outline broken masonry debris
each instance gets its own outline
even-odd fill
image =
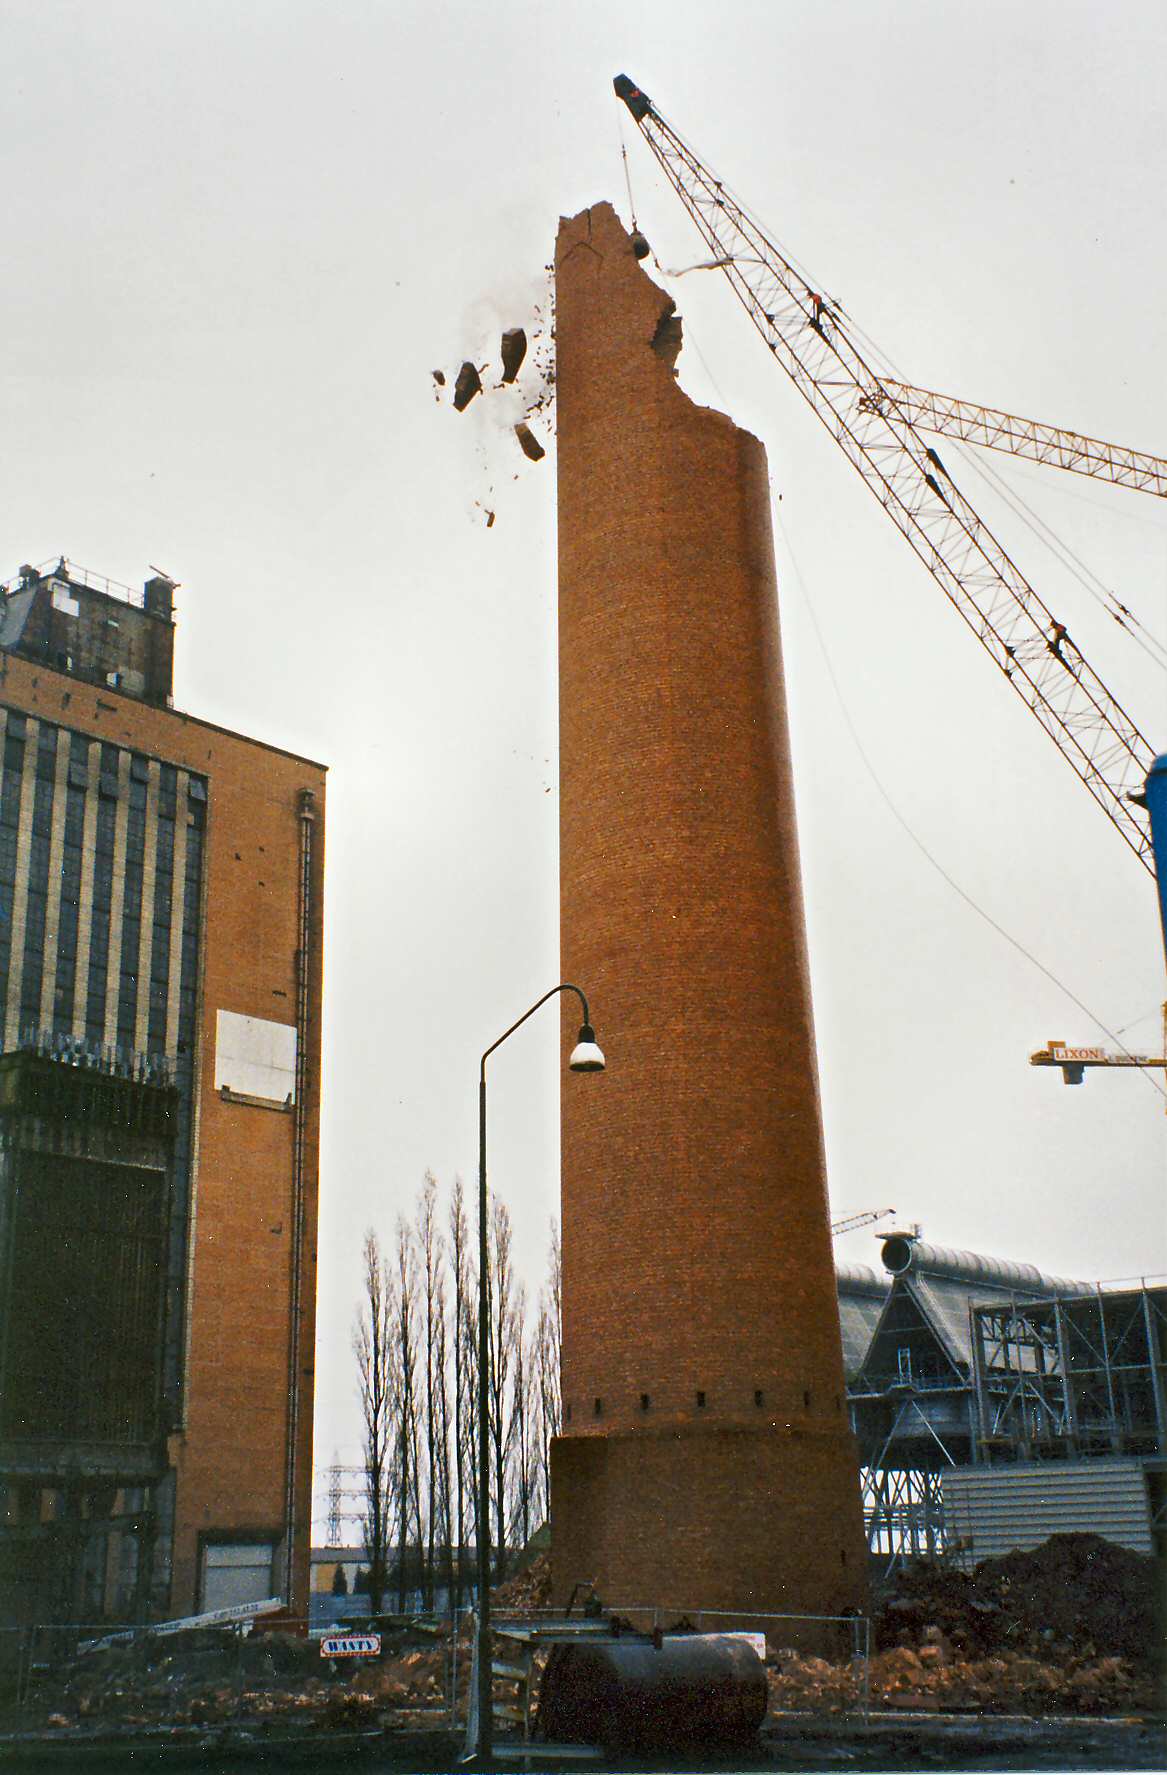
[[[539,461],[545,456],[546,452],[525,422],[519,422],[513,429],[524,454],[532,461]]]
[[[434,369],[431,373],[434,381],[440,387],[445,387],[446,379],[444,372],[439,369]]]
[[[462,363],[456,380],[453,404],[456,411],[462,412],[474,397],[482,390],[482,384],[478,369],[473,363],[468,360]]]
[[[525,331],[521,326],[503,331],[501,342],[501,352],[503,371],[502,379],[504,383],[514,383],[527,351],[527,337]]]

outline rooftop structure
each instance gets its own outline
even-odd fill
[[[74,566],[62,556],[53,567],[24,565],[16,577],[0,585],[0,649],[69,676],[164,708],[171,705],[173,686],[173,581],[156,572],[138,592]]]

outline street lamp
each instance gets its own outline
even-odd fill
[[[478,1619],[477,1760],[480,1767],[489,1761],[492,1751],[492,1683],[490,1633],[490,1502],[488,1413],[489,1303],[489,1269],[486,1156],[486,1059],[550,998],[564,992],[575,992],[582,1006],[582,1023],[567,1065],[573,1072],[599,1072],[605,1070],[605,1057],[597,1044],[586,997],[579,987],[565,981],[546,992],[483,1053],[480,1064],[479,1099],[479,1278],[477,1412],[479,1481],[478,1490],[477,1560]]]

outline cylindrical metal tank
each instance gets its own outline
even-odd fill
[[[1031,1264],[987,1257],[968,1251],[932,1246],[905,1234],[895,1233],[884,1238],[881,1253],[884,1266],[895,1278],[911,1274],[930,1275],[1003,1290],[1012,1289],[1024,1294],[1075,1294],[1091,1292],[1093,1284],[1044,1274]]]
[[[640,1637],[553,1647],[540,1687],[538,1722],[541,1736],[550,1741],[596,1743],[615,1749],[661,1749],[688,1744],[711,1748],[742,1743],[757,1733],[767,1712],[768,1692],[764,1662],[749,1643],[725,1637],[666,1637],[658,1644]]]
[[[722,414],[694,405],[674,379],[682,328],[670,300],[647,276],[609,204],[562,222],[557,253],[562,965],[590,996],[608,1072],[562,1090],[564,1432],[553,1455],[552,1558],[557,1599],[578,1580],[595,1581],[609,1605],[824,1610],[861,1603],[865,1566],[856,1464],[845,1406],[764,448]]]

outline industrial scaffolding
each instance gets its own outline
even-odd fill
[[[987,1462],[1050,1459],[1072,1460],[1103,1455],[1158,1456],[1167,1446],[1167,1397],[1164,1354],[1167,1347],[1167,1289],[1141,1288],[1042,1301],[975,1303],[970,1310],[979,1459]]]
[[[958,1469],[1125,1459],[1143,1463],[1151,1537],[1161,1547],[1167,1530],[1167,1287],[1149,1287],[1049,1293],[1043,1298],[1024,1298],[1010,1289],[986,1298],[983,1287],[968,1286],[962,1327],[954,1315],[956,1275],[928,1276],[921,1265],[912,1278],[896,1276],[861,1364],[850,1380],[850,1407],[860,1450],[862,1498],[869,1551],[886,1570],[908,1558],[942,1556],[953,1549],[944,1511],[944,1475]]]

